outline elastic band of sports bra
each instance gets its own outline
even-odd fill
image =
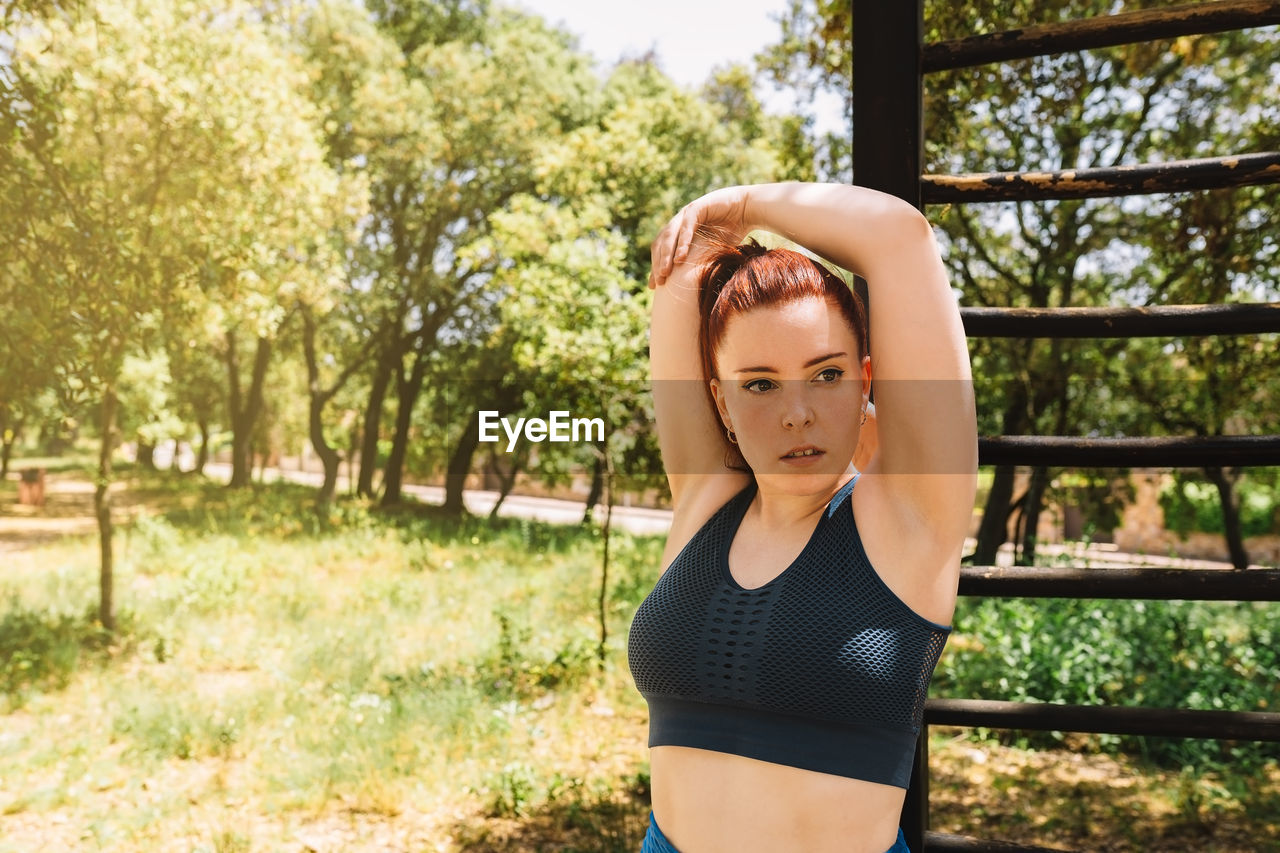
[[[648,696],[651,716],[649,746],[685,746],[735,754],[763,761],[905,788],[909,785],[917,731],[889,725],[850,724],[806,718],[738,705],[728,709],[714,704],[662,696]]]

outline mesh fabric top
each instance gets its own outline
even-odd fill
[[[728,549],[755,492],[754,484],[726,503],[690,540],[638,609],[631,627],[628,649],[631,672],[650,709],[650,746],[673,745],[701,748],[906,788],[927,688],[950,629],[921,618],[888,589],[867,561],[849,503],[856,477],[837,492],[798,558],[774,579],[757,589],[744,589],[734,581],[728,567]]]

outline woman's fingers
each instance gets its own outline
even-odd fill
[[[694,205],[689,205],[681,211],[679,226],[676,233],[674,259],[675,263],[681,263],[687,259],[690,246],[694,237],[699,220],[698,211],[689,209]]]
[[[662,272],[664,261],[664,245],[670,224],[668,223],[659,233],[651,245],[651,266],[649,280],[650,290],[662,283],[664,276]]]
[[[740,188],[725,188],[708,194],[687,204],[662,229],[651,248],[651,261],[650,288],[660,286],[667,280],[675,266],[688,260],[701,226],[707,226],[724,231],[737,239],[745,234],[744,213],[744,194]]]
[[[650,288],[662,285],[670,275],[675,264],[683,260],[683,256],[687,254],[687,245],[683,247],[684,251],[680,256],[680,235],[683,230],[684,212],[683,210],[667,223],[659,234],[651,248],[651,263]]]

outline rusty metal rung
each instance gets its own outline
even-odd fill
[[[921,196],[924,204],[974,203],[1074,199],[1179,192],[1280,183],[1280,152],[1260,152],[1208,158],[1201,158],[1142,165],[1049,171],[980,173],[955,176],[922,175]]]
[[[965,726],[1016,730],[1096,733],[1204,739],[1264,741],[1280,742],[1280,712],[1248,712],[1015,702],[971,699],[927,699],[923,718],[926,725]]]
[[[921,70],[927,73],[1045,55],[1263,26],[1280,22],[1280,3],[1273,0],[1227,0],[1223,2],[1201,3],[1162,9],[1150,9],[1028,27],[926,45],[922,50]]]
[[[1039,338],[1113,338],[1202,336],[1228,334],[1238,335],[1280,332],[1280,303],[1235,303],[1225,304],[1123,307],[1008,308],[962,307],[960,311],[966,335],[973,337]]]
[[[1144,566],[1102,567],[1080,565],[1048,567],[1032,566],[962,566],[958,593],[963,596],[1132,600],[1259,601],[1280,601],[1280,569],[1272,568],[1229,569],[1148,567]]]
[[[1063,436],[1000,436],[979,438],[979,464],[1078,467],[1195,467],[1218,466],[1280,466],[1280,435],[1256,436],[1168,437],[1136,438],[1083,438]]]

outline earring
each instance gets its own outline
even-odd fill
[[[726,435],[729,442],[737,446],[738,442],[736,436],[733,430],[726,428]]]

